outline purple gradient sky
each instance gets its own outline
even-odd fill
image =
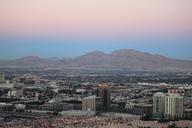
[[[101,50],[107,52],[117,49],[124,49],[124,48],[140,50],[148,52],[157,53],[173,57],[184,59],[192,59],[192,47],[190,50],[192,37],[192,0],[31,0],[0,0],[0,41],[2,47],[0,49],[0,59],[8,59],[33,54],[45,57],[56,56],[62,57],[69,56],[77,56],[82,53],[93,50]],[[20,49],[20,51],[12,49],[12,52],[6,52],[13,44],[16,49]],[[29,47],[32,41],[34,44],[39,49],[34,49]],[[52,51],[56,51],[51,55],[43,51]],[[66,49],[70,45],[71,53]],[[37,46],[42,46],[47,46],[43,48]],[[175,50],[180,51],[179,54]],[[76,46],[79,46],[77,50]],[[159,49],[155,46],[159,46]]]

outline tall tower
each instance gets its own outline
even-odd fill
[[[158,92],[159,93],[155,93],[155,95],[153,97],[153,116],[161,118],[162,116],[163,118],[165,107],[165,97],[164,93]]]
[[[165,100],[165,118],[169,119],[182,118],[183,116],[183,96],[181,96],[178,94],[174,94],[168,93],[167,95],[166,93]]]
[[[102,98],[103,102],[103,107],[106,108],[110,108],[111,100],[111,86],[108,84],[99,84],[97,90],[97,96]]]
[[[0,72],[0,82],[4,82],[5,80],[4,72]]]

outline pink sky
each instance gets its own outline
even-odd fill
[[[0,0],[0,35],[19,35],[23,36],[28,35],[34,35],[38,34],[43,35],[51,34],[65,36],[126,36],[130,34],[140,34],[173,35],[184,34],[192,35],[192,0]]]

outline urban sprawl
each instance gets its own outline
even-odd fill
[[[12,68],[10,69],[0,69],[0,128],[133,128],[166,128],[170,127],[187,128],[192,128],[192,74],[189,72],[153,72],[145,71],[141,72],[125,71],[122,70],[118,71],[103,70],[77,69],[56,70],[46,69],[22,69]]]

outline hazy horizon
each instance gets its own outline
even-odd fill
[[[172,58],[192,60],[192,17],[191,0],[142,0],[144,1],[126,0],[119,1],[113,0],[97,1],[83,0],[79,1],[47,0],[36,0],[32,1],[20,0],[14,1],[6,0],[0,0],[0,60],[7,60],[18,58],[25,56],[39,56],[44,58],[55,57],[75,57],[91,51],[99,50],[108,53],[118,49],[133,49],[154,54],[158,54]]]
[[[91,54],[97,52],[99,52],[110,55],[111,54],[114,52],[124,50],[122,51],[126,50],[130,51],[131,50],[131,51],[140,52],[144,54],[148,53],[146,54],[157,55],[167,57],[171,59],[185,60],[192,61],[192,59],[180,58],[173,57],[164,55],[157,53],[142,51],[134,49],[113,49],[115,50],[110,51],[106,52],[108,51],[96,50],[92,50],[81,53],[75,56],[45,56],[30,54],[32,55],[27,55],[19,56],[12,58],[4,59],[0,59],[0,61],[9,61],[23,58],[28,57],[38,57],[44,59],[72,59],[83,56],[83,55],[87,54]]]

